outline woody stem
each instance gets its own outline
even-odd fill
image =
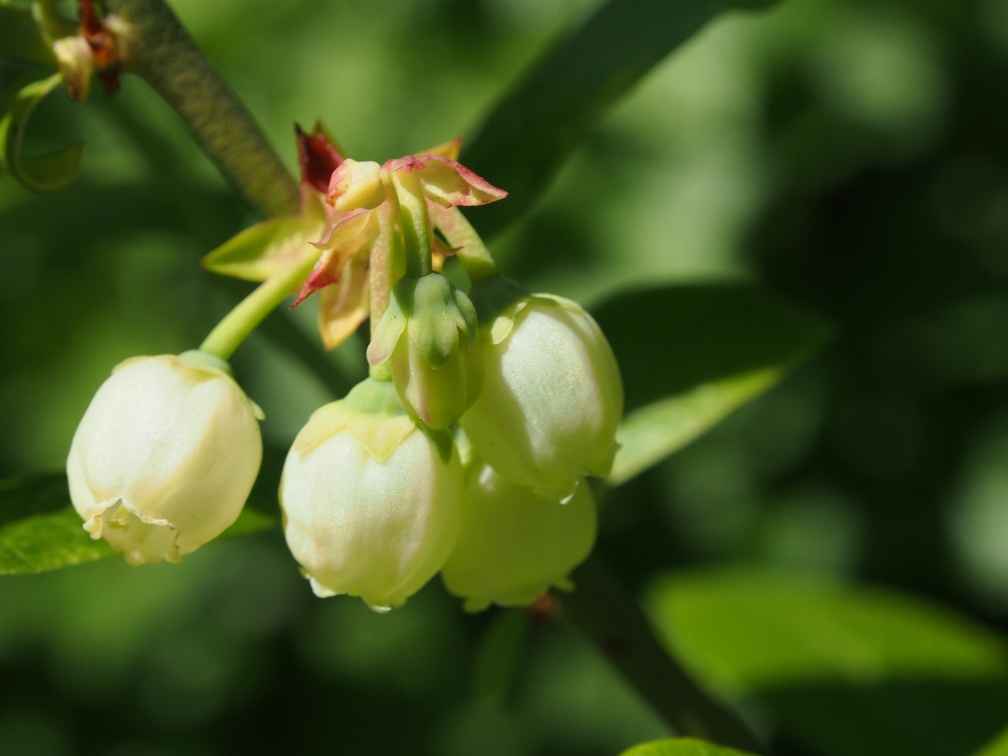
[[[254,119],[195,44],[164,0],[106,0],[106,10],[116,15],[128,27],[122,70],[137,74],[153,87],[182,118],[201,148],[216,164],[224,176],[250,206],[265,217],[297,212],[299,204],[297,185],[262,133]]]

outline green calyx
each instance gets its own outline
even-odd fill
[[[431,273],[419,278],[403,278],[394,288],[389,306],[376,329],[368,351],[368,358],[373,368],[387,365],[400,400],[411,415],[427,427],[444,429],[454,424],[477,397],[482,386],[483,365],[476,310],[469,298],[438,273]]]
[[[230,365],[227,361],[207,352],[196,349],[183,352],[179,355],[181,359],[217,370],[230,377],[233,375]]]
[[[419,278],[403,278],[396,285],[388,308],[382,317],[368,350],[368,360],[373,365],[382,364],[392,356],[402,335],[406,333],[412,350],[434,369],[442,367],[457,353],[462,336],[467,341],[474,340],[478,327],[476,309],[465,293],[457,289],[442,274],[432,273]]]
[[[446,431],[433,429],[418,423],[407,413],[392,382],[369,377],[357,384],[343,399],[324,406],[316,411],[299,434],[292,448],[293,453],[306,454],[336,434],[345,431],[351,434],[372,459],[379,463],[387,461],[396,447],[415,431],[423,432],[435,447],[443,461],[447,461],[453,453],[454,445],[452,435]]]
[[[384,462],[403,439],[416,429],[415,424],[405,412],[396,395],[393,385],[389,382],[367,378],[355,386],[344,399],[326,405],[315,411],[298,437],[291,451],[306,453],[334,435],[345,430],[349,432],[374,460]]]

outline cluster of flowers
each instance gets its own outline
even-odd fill
[[[279,494],[287,543],[317,595],[354,594],[378,610],[400,605],[440,571],[446,587],[471,609],[529,604],[552,587],[569,588],[569,573],[591,551],[596,531],[595,502],[583,476],[609,473],[623,401],[618,365],[596,322],[574,302],[550,295],[530,295],[502,276],[455,207],[489,202],[505,194],[456,162],[457,142],[381,165],[345,159],[324,135],[299,133],[303,206],[299,216],[271,221],[262,235],[272,240],[249,265],[247,236],[237,268],[227,248],[208,258],[209,268],[266,279],[312,255],[297,301],[321,291],[320,330],[328,347],[340,342],[371,314],[374,320],[368,354],[372,374],[341,399],[318,409],[296,437],[285,462]],[[176,356],[139,357],[120,364],[94,397],[73,439],[67,466],[72,500],[92,537],[105,539],[130,562],[174,561],[220,534],[237,518],[257,476],[262,454],[258,408],[231,377],[227,355],[205,347]],[[458,254],[472,283],[468,296],[435,269],[449,254]],[[286,228],[287,245],[276,243],[276,227]]]

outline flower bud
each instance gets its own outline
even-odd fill
[[[82,34],[58,39],[53,42],[53,49],[61,74],[68,89],[69,96],[74,100],[83,100],[87,98],[90,88],[90,80],[97,66],[94,51]]]
[[[391,383],[366,379],[343,399],[317,410],[296,438],[286,460],[279,489],[287,544],[319,597],[343,594],[359,596],[374,609],[383,610],[400,605],[421,587],[441,568],[457,538],[464,476],[457,452],[448,434],[421,430],[402,408]]]
[[[543,497],[529,489],[513,484],[487,465],[479,463],[468,472],[461,530],[457,543],[442,570],[442,578],[448,591],[464,599],[467,611],[482,611],[492,602],[502,606],[521,606],[530,604],[554,586],[567,590],[572,588],[567,574],[590,554],[596,536],[596,510],[590,487],[583,482],[565,505]]]
[[[120,364],[97,392],[74,435],[66,467],[73,506],[86,521],[84,527],[95,538],[102,537],[130,563],[173,562],[217,536],[236,520],[251,490],[261,463],[262,445],[257,419],[263,414],[232,379],[226,363],[202,352],[134,358]]]
[[[614,438],[622,416],[623,392],[617,362],[596,321],[575,302],[551,295],[501,296],[510,284],[500,279],[489,279],[473,289],[484,331],[485,374],[482,392],[460,421],[477,454],[512,482],[535,489],[547,497],[562,500],[571,495],[583,475],[608,475],[617,446]],[[489,318],[484,305],[491,303]]]
[[[389,306],[380,322],[368,351],[369,362],[376,366],[389,360],[397,393],[409,412],[432,428],[446,428],[458,420],[479,394],[483,376],[483,363],[475,308],[465,293],[457,289],[442,274],[432,273],[419,278],[403,277],[394,288]]]

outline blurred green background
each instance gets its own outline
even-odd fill
[[[739,574],[779,573],[893,588],[955,611],[979,635],[1008,627],[1008,0],[787,0],[768,12],[724,14],[653,71],[581,146],[535,211],[490,243],[505,272],[529,286],[593,304],[626,287],[703,280],[756,280],[834,321],[837,338],[782,385],[685,450],[611,495],[602,516],[599,552],[638,595],[652,595],[659,576],[731,567]],[[464,614],[436,580],[400,610],[379,617],[355,599],[314,599],[276,531],[207,547],[176,566],[129,568],[115,559],[37,577],[0,579],[0,754],[214,754],[219,753],[610,754],[670,731],[588,645],[564,625],[531,626],[514,613]],[[28,150],[86,138],[83,174],[64,192],[37,197],[4,178],[0,188],[0,477],[61,469],[75,425],[110,368],[125,357],[190,349],[249,287],[202,272],[199,257],[254,220],[191,142],[174,114],[136,79],[126,78],[121,93],[73,106],[61,94],[45,100],[31,123]],[[481,116],[556,36],[599,5],[590,0],[383,0],[373,3],[174,0],[172,6],[293,168],[292,123],[322,120],[353,157],[382,160],[476,132]],[[362,342],[348,343],[327,358],[335,369],[327,382],[292,359],[292,333],[313,339],[314,304],[307,303],[240,349],[234,372],[266,413],[266,443],[282,451],[314,408],[336,396],[363,373]],[[904,753],[967,753],[1008,721],[1003,646],[992,640],[990,682],[941,689],[981,714],[980,726]],[[898,753],[813,736],[749,690],[746,713],[782,754]],[[806,697],[805,725],[831,708],[863,723],[853,699],[828,698],[819,709]],[[640,323],[641,342],[658,339],[661,323]],[[906,717],[925,724],[930,712],[906,705]],[[262,490],[276,488],[277,470],[265,469]],[[871,690],[903,701],[906,691]],[[704,682],[731,689],[713,673]]]

